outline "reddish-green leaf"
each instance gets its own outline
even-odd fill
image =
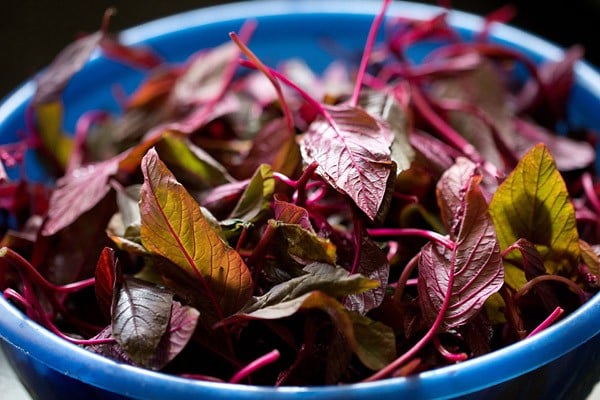
[[[117,273],[117,260],[115,257],[115,251],[107,246],[102,252],[98,260],[95,272],[95,291],[99,306],[104,315],[108,317],[111,313],[111,308]]]
[[[225,168],[204,150],[190,142],[189,138],[179,137],[170,133],[165,133],[157,144],[156,148],[161,159],[177,177],[187,187],[203,189],[209,188],[234,181]]]
[[[394,168],[390,148],[395,137],[388,123],[372,116],[363,109],[346,105],[324,107],[331,120],[320,117],[311,124],[301,143],[301,149],[306,163],[317,162],[319,166],[318,173],[335,189],[350,196],[357,206],[371,219],[375,219],[386,195],[388,178]]]
[[[275,219],[282,222],[290,224],[299,224],[304,230],[313,231],[312,225],[310,221],[308,211],[304,208],[298,206],[294,204],[275,198],[273,204]]]
[[[333,265],[336,263],[336,247],[330,240],[317,236],[312,230],[307,230],[297,224],[289,224],[274,220],[270,220],[268,224],[277,230],[276,239],[279,251],[305,261],[321,262]]]
[[[263,164],[256,170],[244,192],[231,213],[230,219],[240,219],[247,222],[256,222],[264,213],[270,209],[271,200],[275,189],[275,181],[273,177],[273,172],[270,166]]]
[[[63,104],[59,101],[53,101],[39,104],[35,107],[36,127],[36,132],[41,143],[44,149],[44,155],[50,157],[51,161],[63,170],[66,169],[73,150],[73,138],[63,131]]]
[[[141,236],[143,245],[151,252],[166,258],[183,270],[193,279],[197,280],[200,290],[204,291],[216,317],[222,318],[239,310],[250,298],[253,286],[250,272],[238,253],[222,240],[204,216],[198,204],[182,185],[178,183],[172,174],[160,160],[155,150],[151,149],[142,161],[142,171],[144,175],[144,183],[142,187],[140,205],[142,217]]]

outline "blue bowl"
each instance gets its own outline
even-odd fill
[[[407,378],[396,378],[370,383],[321,387],[292,387],[276,388],[191,381],[118,363],[66,342],[30,320],[0,297],[0,342],[11,365],[34,398],[45,399],[262,399],[413,399],[424,398],[511,399],[584,398],[600,377],[600,293],[575,312],[536,336],[481,357]],[[169,60],[182,61],[200,46],[210,47],[226,41],[228,32],[238,30],[246,19],[255,18],[259,24],[251,43],[252,48],[268,65],[292,57],[303,57],[316,71],[324,68],[333,58],[316,44],[323,38],[331,38],[345,48],[362,49],[371,21],[380,8],[380,1],[317,0],[287,1],[257,1],[213,7],[162,19],[124,32],[122,38],[128,43],[147,43]],[[129,91],[143,78],[130,69],[96,55],[67,88],[65,100],[68,105],[66,123],[71,129],[77,116],[89,108],[117,109],[111,89],[116,82]],[[575,122],[600,130],[600,75],[590,66],[580,61],[576,68],[576,85],[572,97],[570,115]],[[563,51],[546,41],[511,27],[498,25],[491,31],[495,40],[526,53],[537,61],[560,58]],[[24,130],[24,111],[35,87],[30,81],[17,90],[0,105],[0,142],[16,140],[17,132]],[[436,7],[395,1],[387,14],[424,18],[439,12]],[[466,36],[481,27],[482,18],[454,11],[449,21]],[[28,164],[29,172],[44,180],[43,170],[33,163]]]

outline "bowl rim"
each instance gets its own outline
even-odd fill
[[[258,395],[288,399],[297,394],[307,397],[348,398],[367,394],[371,396],[392,393],[398,397],[417,394],[430,398],[457,396],[481,390],[506,381],[546,364],[567,353],[600,333],[600,315],[600,292],[567,317],[536,335],[491,353],[456,364],[404,378],[392,378],[374,382],[331,386],[293,387],[270,387],[195,381],[119,363],[65,341],[31,320],[0,296],[0,337],[18,349],[60,373],[75,377],[89,384],[133,397],[146,398],[150,392],[156,398],[167,398],[178,393],[190,395],[210,395],[214,398],[254,398]],[[257,0],[206,7],[162,18],[122,31],[121,37],[125,43],[134,44],[180,30],[206,24],[216,24],[235,19],[241,20],[261,16],[307,18],[315,14],[374,16],[379,10],[381,2],[377,0],[350,1],[344,0]],[[558,60],[564,51],[554,44],[535,35],[504,24],[495,24],[490,32],[494,37],[545,59]],[[33,81],[28,81],[5,98],[0,105],[0,130],[5,121],[31,98],[35,86]],[[387,16],[403,15],[418,18],[426,18],[442,10],[436,6],[399,1],[391,4]],[[600,100],[600,76],[591,65],[581,61],[576,66],[576,81]],[[449,22],[455,27],[471,31],[482,27],[483,19],[476,15],[454,10],[449,13]],[[519,365],[518,370],[506,366]],[[531,355],[532,347],[535,351],[536,356]]]

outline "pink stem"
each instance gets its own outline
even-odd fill
[[[379,28],[384,17],[391,0],[385,0],[380,11],[374,19],[369,32],[363,53],[360,66],[357,74],[357,78],[352,96],[350,100],[350,105],[354,107],[358,104],[358,100],[363,80],[369,60]]]
[[[589,201],[596,212],[600,214],[600,201],[594,187],[591,175],[588,171],[582,175],[581,181],[582,179],[582,185],[585,193]]]
[[[454,353],[449,350],[440,342],[439,338],[436,334],[433,339],[433,342],[436,349],[447,361],[455,363],[464,361],[468,359],[468,355],[464,352],[458,353]]]
[[[433,231],[415,228],[372,228],[366,230],[371,237],[387,237],[416,236],[425,238],[440,244],[452,251],[456,247],[454,242],[445,236]]]
[[[232,40],[251,61],[265,77],[267,77],[272,84],[275,90],[285,117],[287,127],[290,134],[293,135],[295,131],[295,128],[292,113],[284,96],[281,86],[268,67],[265,66],[260,60],[237,36],[233,31],[229,35]]]
[[[540,332],[548,327],[554,323],[564,312],[564,310],[560,307],[556,307],[554,311],[539,325],[528,334],[527,337],[530,337]]]
[[[369,382],[385,378],[390,375],[418,353],[435,335],[444,320],[445,314],[450,304],[454,280],[454,270],[453,266],[455,262],[456,252],[455,248],[452,253],[452,260],[450,269],[448,275],[447,287],[442,305],[432,325],[425,335],[411,348],[391,363],[364,380],[364,382]]]
[[[257,370],[266,366],[278,360],[280,356],[280,352],[276,349],[258,358],[237,372],[229,381],[229,383],[237,383],[243,379]]]

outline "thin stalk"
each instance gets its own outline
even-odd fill
[[[540,324],[527,335],[527,337],[531,337],[545,329],[551,325],[557,320],[561,317],[564,312],[564,310],[560,307],[556,307],[554,311]]]
[[[279,100],[290,135],[294,135],[295,131],[295,127],[292,113],[284,96],[281,86],[268,67],[265,66],[260,60],[239,38],[233,31],[229,35],[231,39],[239,48],[251,61],[256,67],[272,84],[277,94],[278,100]]]
[[[366,230],[371,237],[407,237],[414,236],[426,238],[443,246],[450,250],[455,250],[456,244],[446,236],[444,236],[436,232],[428,230],[415,228],[372,228]]]
[[[275,362],[279,359],[280,355],[279,351],[276,349],[258,358],[237,372],[229,381],[229,383],[237,383],[251,374],[256,371],[266,366]]]
[[[456,363],[464,361],[468,359],[468,355],[465,352],[457,353],[452,352],[445,347],[441,342],[438,335],[435,335],[433,339],[433,343],[437,351],[449,362]]]
[[[363,80],[373,48],[377,34],[391,0],[384,0],[380,11],[372,22],[368,35],[362,56],[361,62],[357,74],[357,78],[352,95],[349,101],[349,104],[354,107],[358,104],[358,100]]]
[[[446,141],[457,149],[474,162],[481,165],[487,173],[496,178],[504,176],[494,165],[485,160],[472,144],[471,144],[434,111],[419,88],[414,84],[411,91],[413,103],[415,107],[421,115]]]
[[[572,291],[577,294],[581,303],[584,303],[586,300],[586,295],[584,291],[574,282],[572,280],[562,276],[556,275],[540,275],[533,278],[528,281],[515,293],[514,298],[515,302],[518,302],[520,298],[526,294],[538,284],[542,282],[546,282],[551,281],[561,283],[568,287]]]
[[[450,268],[448,275],[447,287],[442,305],[431,327],[421,339],[406,352],[391,363],[364,380],[364,382],[369,382],[378,380],[386,377],[390,375],[408,361],[415,357],[416,354],[431,340],[432,340],[444,320],[445,314],[450,304],[455,273],[454,268]],[[455,248],[452,253],[452,260],[451,265],[455,265],[456,252]]]
[[[392,299],[392,303],[399,304],[403,296],[405,288],[411,275],[418,265],[419,254],[417,254],[407,263],[400,276],[397,282]]]

